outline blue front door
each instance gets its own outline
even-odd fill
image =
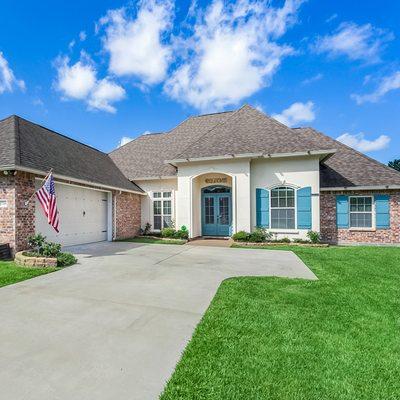
[[[226,192],[222,192],[221,188],[214,193],[212,193],[213,188],[206,188],[202,194],[202,236],[230,236],[231,232],[231,221],[232,217],[231,206],[231,194],[229,188],[224,188]]]

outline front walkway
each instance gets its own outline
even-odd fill
[[[313,273],[291,252],[166,245],[148,245],[128,243],[101,243],[74,248],[81,263],[60,271],[0,289],[0,377],[1,397],[8,400],[133,399],[144,400],[157,399],[186,345],[222,280],[234,276],[250,275],[255,276],[272,275],[315,279]]]

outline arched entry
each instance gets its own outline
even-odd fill
[[[232,216],[232,196],[230,187],[219,185],[214,185],[212,186],[204,187],[202,190],[201,209],[202,223],[202,236],[231,236]]]

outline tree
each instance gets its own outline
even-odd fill
[[[394,160],[389,162],[388,165],[390,167],[398,171],[400,171],[400,159],[394,159]]]

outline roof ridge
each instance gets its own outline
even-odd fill
[[[249,105],[245,104],[236,110],[232,111],[232,113],[226,120],[222,121],[220,121],[213,126],[213,127],[208,130],[194,141],[190,143],[190,144],[180,151],[180,153],[173,157],[178,157],[194,144],[199,142],[202,138],[218,126],[222,125],[228,121],[241,110],[245,107]]]
[[[294,129],[309,129],[320,135],[321,135],[330,139],[342,146],[356,153],[364,158],[369,160],[380,166],[382,166],[391,171],[391,172],[395,172],[400,174],[400,171],[398,171],[379,161],[361,152],[343,143],[319,131],[312,127],[306,127],[302,128],[301,127],[297,128],[291,128]]]
[[[107,155],[108,154],[96,148],[85,143],[81,142],[66,135],[44,126],[17,115],[14,116],[19,120],[22,120],[30,124],[33,124],[54,134],[62,137],[79,144],[89,148],[105,155]]]
[[[21,147],[19,129],[19,118],[17,115],[13,115],[14,122],[14,126],[15,146],[15,158],[16,164],[20,165],[21,163]]]
[[[107,153],[108,155],[114,152],[118,151],[122,148],[144,137],[160,135],[170,133],[168,132],[153,132],[151,133],[144,133],[134,138],[128,142],[114,149],[108,153]]]
[[[211,113],[201,114],[192,116],[189,118],[198,118],[206,116],[222,114],[229,113],[233,113],[238,110],[226,110],[228,111],[223,111]]]

